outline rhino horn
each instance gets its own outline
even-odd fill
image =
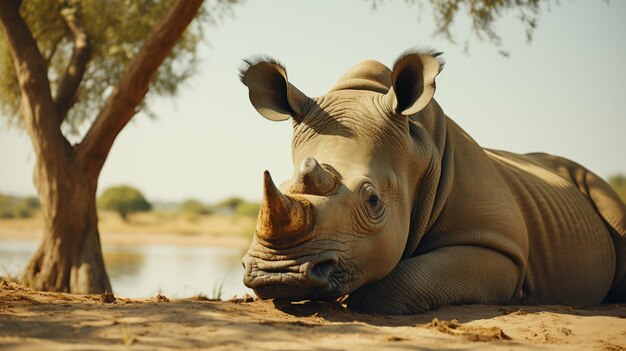
[[[335,192],[338,188],[339,182],[338,177],[333,174],[321,166],[316,159],[312,157],[309,157],[302,162],[297,178],[290,191],[294,193],[316,195],[328,195]]]
[[[260,211],[255,231],[257,238],[264,244],[271,247],[282,248],[296,245],[307,240],[312,232],[313,220],[313,216],[312,205],[306,199],[297,197],[284,195],[275,185],[268,171],[264,171],[264,193]]]

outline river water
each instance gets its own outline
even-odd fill
[[[168,245],[147,245],[129,246],[103,245],[104,259],[114,292],[117,296],[136,298],[154,297],[159,293],[167,297],[180,298],[189,297],[201,294],[210,298],[230,299],[235,295],[252,294],[251,290],[245,287],[242,282],[243,271],[241,260],[244,250],[234,248],[214,247],[195,247]],[[9,240],[0,240],[0,276],[18,276],[26,265],[36,249],[38,243],[33,241]]]

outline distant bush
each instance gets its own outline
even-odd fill
[[[253,202],[249,202],[239,197],[231,197],[219,202],[213,206],[214,210],[218,212],[243,216],[248,216],[255,217],[258,215],[260,208],[260,204]]]
[[[36,210],[40,207],[38,199],[35,197],[19,197],[1,194],[0,195],[0,218],[6,219],[11,218],[30,218]]]
[[[40,203],[38,198],[33,196],[31,196],[23,198],[23,204],[27,207],[31,209],[39,209],[40,207]]]
[[[179,206],[180,211],[184,213],[196,215],[207,215],[213,213],[209,206],[197,200],[193,199],[189,199],[182,202]]]
[[[258,215],[260,208],[260,203],[250,202],[238,197],[231,197],[214,204],[207,204],[195,199],[188,199],[177,205],[178,212],[184,216],[187,220],[195,221],[201,216],[215,214],[215,213],[229,215],[255,217]]]
[[[216,208],[221,209],[226,209],[235,212],[236,208],[245,203],[246,202],[244,199],[237,197],[232,197],[224,200],[216,204],[215,205]]]
[[[260,209],[260,205],[259,203],[249,202],[245,202],[238,205],[235,210],[235,214],[244,216],[257,217],[259,213]]]
[[[102,209],[115,211],[121,216],[124,221],[127,221],[129,214],[136,212],[150,211],[152,208],[151,204],[147,201],[141,192],[133,187],[123,185],[108,188],[102,193],[98,199],[98,207]]]
[[[613,187],[616,192],[625,203],[626,203],[626,176],[625,176],[621,174],[615,174],[617,175],[610,176],[608,179],[608,183]]]

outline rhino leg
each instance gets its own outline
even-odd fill
[[[520,273],[512,260],[497,251],[477,246],[451,246],[438,249],[422,255],[402,260],[390,274],[378,282],[362,287],[349,296],[348,308],[363,312],[387,314],[412,314],[421,313],[444,305],[465,304],[508,304],[514,302]]]

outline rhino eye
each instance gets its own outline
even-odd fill
[[[384,216],[385,208],[384,203],[380,197],[378,193],[374,187],[371,183],[365,183],[361,189],[361,193],[363,204],[363,208],[367,217],[371,221],[378,221]]]
[[[379,197],[376,195],[371,195],[368,200],[368,203],[374,208],[376,208],[378,205],[380,201]]]

